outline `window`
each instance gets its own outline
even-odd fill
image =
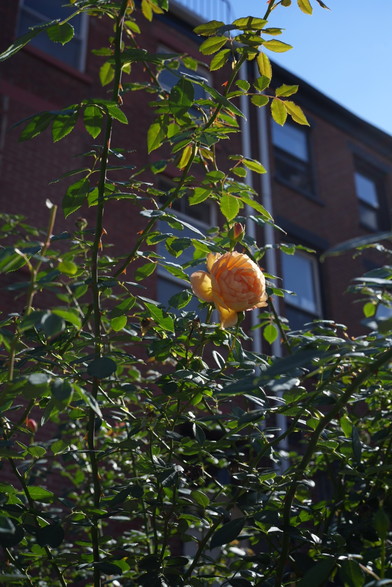
[[[179,220],[190,224],[204,234],[215,222],[215,209],[213,205],[207,202],[194,206],[190,206],[185,196],[179,200],[175,201],[169,211],[176,214]],[[164,307],[170,307],[169,301],[172,296],[184,290],[187,285],[183,280],[177,278],[169,273],[163,268],[159,266],[158,270],[157,293],[157,299]],[[171,257],[165,245],[165,241],[161,241],[157,247],[157,252],[168,261],[179,264],[181,264],[192,261],[194,248],[190,242],[179,257]],[[181,239],[191,239],[197,237],[196,233],[186,226],[182,229],[173,228],[164,221],[158,221],[157,230],[163,234],[168,234]],[[194,265],[184,270],[189,274],[200,269],[206,270],[205,263],[205,257],[203,257],[198,265]],[[194,296],[185,309],[197,311],[199,304],[198,299]],[[169,191],[173,186],[167,181],[163,181],[159,186],[162,191]]]
[[[317,262],[315,258],[308,254],[297,252],[293,255],[282,254],[281,259],[282,266],[283,288],[297,295],[285,294],[286,314],[291,328],[294,330],[302,328],[305,323],[321,316],[321,305]]]
[[[78,15],[72,19],[71,23],[75,31],[75,35],[72,40],[64,45],[50,41],[46,33],[42,32],[32,39],[30,44],[38,49],[67,64],[82,71],[84,68],[87,34],[87,14]],[[64,0],[21,0],[18,24],[17,29],[17,36],[25,34],[30,28],[55,19],[63,19],[75,12],[75,8],[64,6]]]
[[[307,130],[300,126],[296,126],[288,122],[283,127],[272,121],[272,140],[274,148],[276,174],[278,178],[296,189],[303,191],[307,193],[312,193],[313,189],[312,173],[308,141],[308,134]]]
[[[376,173],[372,174],[370,170],[359,168],[355,173],[355,187],[359,205],[359,213],[360,223],[367,228],[371,230],[376,230],[388,228],[388,223],[385,215],[380,215],[380,197],[382,189],[380,175]]]
[[[186,74],[187,79],[192,82],[193,79],[197,79],[211,85],[211,77],[208,71],[203,69],[201,70],[195,71],[187,67],[181,63],[178,69],[164,68],[159,74],[158,79],[161,87],[168,92],[176,85],[181,78],[181,74]],[[205,100],[209,98],[209,96],[204,88],[197,83],[193,83],[194,100]],[[191,107],[188,112],[195,118],[200,118],[201,114],[200,108],[195,107]],[[170,50],[166,47],[160,46],[158,49],[160,53],[170,53]]]

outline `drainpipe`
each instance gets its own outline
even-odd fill
[[[265,107],[257,108],[257,132],[259,157],[262,163],[267,169],[267,173],[261,175],[261,200],[265,209],[273,216],[272,193],[271,177],[268,170],[270,153],[268,131],[268,121]],[[266,251],[266,268],[267,272],[273,275],[277,275],[276,244],[274,229],[272,226],[266,223],[264,226],[264,243],[271,245]],[[252,157],[249,120],[249,102],[247,96],[241,95],[241,110],[245,116],[241,123],[242,139],[242,151],[245,157]],[[256,224],[250,219],[251,210],[249,206],[245,206],[246,222],[246,232],[252,238],[256,238]],[[253,351],[260,354],[262,349],[261,329],[254,330],[253,345]],[[283,434],[287,429],[287,419],[283,414],[277,414],[277,425]],[[282,357],[282,349],[278,338],[271,345],[273,355],[277,357]],[[258,319],[256,311],[252,311],[251,322],[252,326],[257,325]],[[241,79],[247,80],[246,63],[241,68]],[[250,187],[253,187],[253,181],[252,174],[248,172],[247,182]],[[284,450],[288,449],[287,439],[284,439],[279,446]],[[286,468],[285,461],[283,460],[281,466],[282,471]],[[275,300],[275,306],[279,313],[278,300]]]
[[[242,94],[240,98],[240,108],[246,118],[241,118],[242,153],[247,158],[251,158],[251,142],[249,122],[249,101],[248,97]],[[245,205],[246,227],[246,234],[255,241],[256,239],[256,226],[250,217],[252,210],[250,206]],[[252,331],[252,350],[257,354],[261,354],[262,350],[262,346],[261,329],[259,328]],[[251,326],[253,327],[258,324],[258,310],[251,310]],[[242,66],[240,72],[240,79],[247,80],[247,66],[246,62]],[[253,188],[253,181],[252,172],[248,171],[246,182],[249,186]]]

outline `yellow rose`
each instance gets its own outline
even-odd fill
[[[235,251],[222,254],[209,254],[207,258],[208,273],[204,271],[194,272],[190,277],[192,288],[196,296],[207,302],[213,302],[220,315],[220,323],[222,328],[233,326],[237,323],[237,312],[243,311],[266,306],[267,295],[264,276],[260,268],[246,255]]]

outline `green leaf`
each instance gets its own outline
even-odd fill
[[[237,28],[246,31],[259,31],[264,27],[267,22],[266,20],[260,18],[248,16],[249,17],[242,17],[237,19],[233,21],[233,25]]]
[[[367,246],[368,245],[386,240],[392,239],[392,232],[385,232],[356,237],[343,242],[329,249],[322,255],[321,260],[324,260],[327,256],[336,255],[340,254],[347,251]]]
[[[30,118],[28,123],[19,136],[19,140],[22,141],[31,139],[37,136],[43,132],[49,125],[55,117],[55,114],[50,112],[44,112],[34,116]]]
[[[116,103],[112,102],[112,103],[108,102],[110,103],[105,103],[108,113],[112,118],[118,121],[123,124],[128,124],[128,120],[126,116]]]
[[[273,40],[266,41],[263,43],[263,47],[268,49],[274,52],[279,52],[279,53],[288,51],[288,50],[292,49],[292,46],[281,41],[276,39],[271,39]]]
[[[384,541],[387,539],[390,527],[390,521],[389,517],[383,508],[380,508],[374,515],[374,527],[380,539]]]
[[[52,127],[52,134],[53,142],[57,142],[72,132],[76,124],[78,116],[78,110],[70,111],[70,114],[65,114],[67,113],[57,115],[54,119]]]
[[[271,113],[274,121],[280,125],[283,126],[286,121],[287,117],[287,111],[285,105],[285,103],[278,99],[273,99],[271,103]]]
[[[212,190],[204,188],[199,187],[195,187],[197,188],[194,188],[193,193],[189,198],[189,204],[191,205],[195,205],[199,204],[204,201],[209,197],[212,192]]]
[[[122,316],[115,317],[111,319],[110,324],[111,324],[111,328],[116,332],[121,331],[126,326],[127,322],[127,316],[122,315]]]
[[[241,532],[244,526],[245,522],[245,518],[237,518],[228,522],[218,529],[213,535],[211,539],[210,548],[212,549],[228,543],[236,539]]]
[[[66,22],[53,25],[46,29],[46,33],[51,41],[60,43],[63,45],[71,41],[74,36],[74,27],[70,23]]]
[[[299,87],[298,85],[291,85],[283,84],[279,87],[275,91],[276,96],[285,97],[291,96],[297,92]]]
[[[197,504],[204,508],[208,507],[210,501],[208,497],[205,493],[200,490],[195,490],[191,492],[191,496]]]
[[[220,209],[222,213],[228,221],[232,220],[237,216],[240,209],[240,204],[239,199],[227,193],[224,193],[220,200]]]
[[[181,309],[188,305],[192,298],[192,293],[189,289],[185,289],[171,296],[168,302],[170,306],[177,309]]]
[[[63,319],[59,316],[55,314],[50,312],[46,312],[42,318],[40,325],[46,336],[46,337],[51,338],[57,335],[62,332],[65,328],[65,324]]]
[[[313,11],[311,4],[309,0],[297,0],[299,8],[306,14],[311,15]]]
[[[88,374],[99,379],[103,379],[111,376],[116,371],[117,367],[116,362],[112,359],[108,357],[101,357],[94,360],[88,364],[87,370]]]
[[[167,125],[160,122],[155,122],[150,125],[147,134],[147,141],[148,153],[150,153],[161,146],[167,135]]]
[[[236,83],[237,86],[242,90],[246,92],[248,91],[250,87],[250,83],[246,80],[237,80]]]
[[[300,107],[293,102],[288,100],[287,99],[284,103],[287,111],[293,120],[299,124],[309,126],[309,123],[304,113]]]
[[[254,95],[251,97],[251,101],[255,106],[259,107],[262,107],[269,103],[269,97],[262,94],[256,94],[258,95]]]
[[[344,587],[362,587],[364,583],[364,575],[357,561],[351,559],[347,559],[342,561],[339,571],[339,577],[343,583]]]
[[[309,569],[305,575],[298,584],[298,587],[318,587],[324,584],[331,574],[336,564],[334,558],[329,558],[318,562]]]
[[[77,311],[71,308],[55,308],[51,311],[55,314],[59,316],[76,327],[77,329],[81,329],[82,324],[80,316]]]
[[[164,314],[163,310],[159,307],[149,302],[145,302],[145,306],[149,312],[150,316],[162,329],[167,331],[174,332],[174,322],[172,317]]]
[[[56,401],[66,405],[71,401],[73,393],[73,388],[71,384],[67,381],[61,378],[57,378],[51,382],[51,390],[52,396]]]
[[[77,272],[78,267],[77,266],[73,261],[68,260],[64,260],[59,263],[57,267],[60,272],[65,274],[68,275],[75,275]]]
[[[173,115],[177,117],[181,117],[188,112],[188,110],[192,107],[194,99],[194,89],[193,85],[189,80],[182,76],[177,83],[173,86],[170,92],[169,99],[169,107],[170,111]]]
[[[253,172],[255,172],[259,174],[263,174],[266,173],[266,170],[260,162],[254,159],[247,158],[243,158],[242,161],[243,165],[249,169]]]
[[[268,76],[262,75],[260,77],[256,78],[253,84],[256,90],[257,90],[261,92],[265,90],[269,85],[271,80]]]
[[[157,264],[152,262],[149,262],[140,267],[137,268],[135,273],[135,277],[136,281],[140,281],[151,275],[155,270],[157,266]]]
[[[225,49],[223,50],[218,52],[212,59],[210,65],[210,71],[215,71],[223,67],[228,60],[230,55],[231,51],[230,49]]]
[[[272,77],[272,68],[271,63],[268,57],[265,53],[261,52],[259,52],[256,59],[258,70],[261,76],[264,76],[271,80]]]
[[[179,161],[178,165],[177,165],[179,169],[184,169],[188,164],[191,158],[193,150],[193,146],[189,143],[183,150]]]
[[[239,197],[241,201],[255,210],[265,219],[268,220],[273,220],[272,216],[271,215],[264,207],[261,203],[256,200],[245,194],[241,194]]]
[[[202,54],[206,55],[210,55],[218,51],[225,45],[228,40],[227,36],[213,36],[208,38],[200,45],[199,49]]]
[[[111,82],[114,78],[115,72],[113,65],[109,62],[105,62],[100,68],[99,73],[99,78],[102,86],[105,86],[111,83]]]
[[[69,186],[63,199],[62,204],[63,209],[65,217],[67,217],[71,214],[76,211],[84,204],[87,199],[89,191],[89,182],[84,178],[80,180]]]
[[[222,27],[223,27],[225,23],[221,21],[212,20],[204,24],[202,24],[194,28],[194,32],[199,35],[204,36],[210,36],[215,35],[218,30]]]
[[[0,62],[4,61],[12,56],[25,46],[31,40],[43,31],[48,28],[52,26],[57,21],[51,21],[34,27],[25,34],[17,39],[7,50],[0,54]]]
[[[12,247],[6,247],[0,250],[0,273],[6,273],[17,270],[26,264],[26,259],[21,255],[19,250]]]
[[[374,316],[376,312],[376,304],[372,302],[368,302],[363,306],[363,310],[364,316],[368,318]]]
[[[277,339],[278,335],[278,330],[273,324],[269,324],[264,328],[263,333],[264,339],[270,344],[271,344]]]
[[[86,130],[94,139],[99,135],[102,129],[103,118],[103,114],[102,109],[95,105],[87,105],[84,111],[83,119]]]
[[[40,546],[49,546],[53,548],[58,548],[65,538],[65,534],[63,529],[60,524],[55,523],[36,529],[35,534],[37,542]]]
[[[340,419],[339,421],[344,434],[346,438],[351,438],[352,434],[352,430],[353,426],[351,421],[347,414],[344,414]]]
[[[35,501],[37,501],[46,503],[50,503],[54,501],[55,497],[55,495],[50,491],[44,488],[36,486],[28,486],[28,492],[31,498]]]

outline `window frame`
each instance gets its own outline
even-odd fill
[[[54,55],[34,45],[34,37],[30,43],[30,44],[34,49],[51,58],[61,63],[82,73],[85,71],[88,39],[88,16],[85,12],[78,15],[80,18],[80,32],[75,31],[74,37],[70,42],[76,41],[79,47],[78,54],[77,64],[72,63],[58,55]],[[37,19],[37,24],[52,20],[52,18],[37,10],[26,5],[26,0],[19,0],[18,15],[16,26],[16,35],[19,36],[26,33],[28,31],[21,31],[20,28],[22,16],[22,13],[27,13]],[[59,7],[62,7],[61,1]]]
[[[210,209],[209,218],[209,223],[207,223],[181,211],[171,208],[170,212],[185,222],[193,225],[204,233],[217,223],[217,209],[215,203],[211,201],[212,202],[204,202],[203,205],[207,205]],[[185,283],[182,279],[178,278],[171,274],[158,264],[157,271],[156,296],[157,302],[163,305],[166,303],[163,300],[159,299],[158,292],[158,284],[159,280],[169,282],[178,286],[180,292],[185,287],[190,288],[190,285]],[[161,180],[171,187],[175,185],[172,182],[171,178],[166,177]],[[165,221],[158,221],[157,227],[158,231],[160,223]],[[171,257],[167,251],[167,259]],[[175,261],[178,258],[174,258]],[[193,271],[198,269],[192,269]]]
[[[360,226],[371,232],[378,232],[382,230],[388,230],[390,227],[390,219],[387,210],[385,191],[385,175],[383,171],[362,160],[355,159],[354,172],[353,177],[354,189],[357,201],[358,209],[358,217]],[[358,189],[357,176],[361,176],[367,180],[373,183],[377,200],[377,204],[375,205],[360,196]],[[366,212],[370,211],[375,215],[376,225],[374,226],[364,220],[361,210]]]
[[[320,269],[318,260],[316,256],[301,250],[297,250],[292,256],[282,251],[280,260],[283,288],[293,292],[297,295],[284,294],[284,304],[294,312],[296,312],[298,317],[303,316],[305,319],[302,324],[310,322],[316,319],[321,319],[323,315],[323,308],[321,292],[320,275]],[[284,264],[284,260],[288,260],[295,257],[300,257],[308,262],[310,267],[310,271],[313,293],[314,311],[307,308],[301,302],[301,297],[294,288],[290,287],[285,283]]]
[[[271,120],[270,130],[271,138],[272,151],[274,159],[274,169],[275,179],[290,188],[312,199],[317,199],[316,195],[314,169],[311,145],[311,134],[309,128],[294,123],[287,120],[283,126],[278,125],[275,121]],[[284,132],[284,129],[291,128],[302,134],[305,140],[306,155],[306,159],[303,159],[288,149],[285,149],[274,141],[274,128]],[[307,188],[302,187],[289,179],[280,171],[279,166],[280,161],[287,165],[294,167],[305,177],[308,184]]]

